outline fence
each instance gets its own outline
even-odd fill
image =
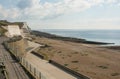
[[[11,45],[6,42],[3,43],[5,44],[3,44],[6,50],[10,52],[18,61],[19,59],[20,64],[32,75],[35,79],[48,79],[50,78],[46,78],[43,73],[42,75],[42,72],[41,72],[36,69],[37,68],[33,66],[27,61],[22,57],[16,55],[18,54],[15,54],[19,52],[14,51],[17,49],[15,49],[11,46],[9,46]]]
[[[24,68],[33,76],[36,78],[34,79],[50,79],[48,78],[47,78],[43,75],[45,74],[41,74],[43,73],[39,71],[27,61],[23,58],[22,57],[21,63]]]
[[[25,58],[21,57],[17,54],[19,52],[15,51],[17,49],[14,49],[14,45],[13,47],[9,45],[11,44],[8,44],[6,41],[4,44],[4,45],[6,49],[12,53],[15,57],[16,58],[17,58],[23,67],[36,79],[50,79],[46,76],[44,76],[46,75],[36,69],[36,67],[35,67],[28,62]],[[74,76],[78,78],[79,79],[91,79],[89,78],[88,77],[78,73],[70,69],[63,66],[52,60],[49,60],[49,64],[50,63],[59,68]],[[44,59],[44,56],[38,54],[32,51],[32,55],[33,54],[43,59]]]
[[[37,56],[37,57],[41,57],[39,58],[44,59],[44,56],[41,55],[33,51],[31,53]]]

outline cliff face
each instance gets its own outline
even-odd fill
[[[6,26],[7,26],[12,23],[10,22],[9,22],[6,20],[0,20],[0,35],[5,35],[8,30]]]
[[[19,35],[25,38],[28,38],[30,34],[30,29],[27,24],[28,23],[22,22],[9,22],[5,20],[0,20],[0,35],[4,35],[8,37],[10,37],[19,36]]]

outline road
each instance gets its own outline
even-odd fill
[[[6,40],[8,40],[4,37],[0,37],[0,59],[1,57],[5,65],[7,73],[8,73],[8,78],[11,79],[31,79],[29,77],[25,72],[21,65],[11,56],[9,52],[5,50],[6,49],[2,46],[2,42]]]

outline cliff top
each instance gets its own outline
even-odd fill
[[[6,20],[0,20],[0,26],[4,26],[13,25],[19,25],[21,29],[22,25],[23,27],[24,22],[9,22]]]

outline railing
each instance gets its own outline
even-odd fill
[[[32,76],[36,79],[50,79],[48,78],[47,78],[43,75],[45,74],[41,74],[43,73],[39,71],[27,61],[23,58],[21,57],[19,57],[15,54],[18,53],[13,51],[15,50],[11,48],[13,47],[8,46],[10,45],[6,43],[8,42],[4,42],[4,44],[3,44],[6,50],[9,51],[13,56],[14,54],[14,56],[18,61],[18,58],[20,63]]]
[[[41,55],[33,51],[31,53],[38,57],[41,57],[39,58],[44,59],[44,56]]]
[[[19,57],[15,54],[18,52],[14,52],[14,47],[13,49],[5,42],[4,44],[5,48],[9,51],[18,59],[19,59],[19,61],[24,68],[36,79],[50,79],[46,77],[45,74],[44,74],[36,69],[36,67],[35,67],[29,63],[26,59],[22,57]],[[78,78],[76,79],[91,79],[89,78],[88,77],[78,73],[68,68],[63,66],[52,60],[49,60],[49,64],[50,63],[59,68],[72,75],[76,77]],[[43,56],[32,51],[31,53],[41,58],[42,59],[44,59],[44,56]]]
[[[21,63],[24,68],[33,76],[34,76],[35,79],[49,79],[45,77],[44,74],[41,74],[43,73],[39,71],[27,61],[23,58],[22,57]]]

